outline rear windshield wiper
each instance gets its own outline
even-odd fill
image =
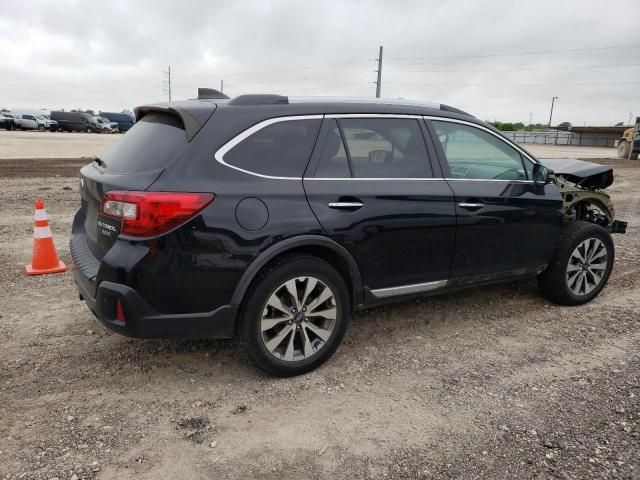
[[[107,166],[106,162],[105,162],[101,159],[97,157],[94,160],[94,162],[98,164],[100,167],[104,168],[108,167]]]

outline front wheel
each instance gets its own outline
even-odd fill
[[[340,344],[346,330],[350,315],[350,304],[348,290],[342,277],[331,265],[316,257],[308,255],[291,255],[276,261],[259,274],[252,284],[240,317],[240,338],[249,356],[260,369],[277,376],[294,376],[313,370],[330,358]]]
[[[550,300],[561,305],[579,305],[589,302],[599,294],[606,284],[613,268],[614,258],[614,246],[609,232],[601,226],[586,222],[575,222],[567,226],[562,234],[554,257],[546,270],[538,276],[538,283],[544,295]]]
[[[625,140],[623,141],[621,140],[618,145],[617,150],[617,152],[618,158],[625,159],[627,159],[629,155],[629,151],[631,147],[630,143]]]

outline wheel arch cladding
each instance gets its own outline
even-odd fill
[[[349,292],[352,310],[356,305],[362,304],[363,298],[363,288],[359,269],[351,254],[343,247],[336,242],[326,237],[311,235],[305,235],[284,240],[272,246],[260,254],[249,266],[238,283],[231,300],[231,305],[240,305],[244,298],[252,282],[265,267],[278,258],[288,254],[303,253],[313,255],[325,261],[337,270],[344,280]]]

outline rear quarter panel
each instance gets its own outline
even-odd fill
[[[192,141],[186,152],[175,162],[167,167],[149,189],[155,191],[211,192],[215,194],[215,200],[194,219],[176,231],[148,243],[153,261],[143,262],[137,267],[139,282],[135,287],[159,312],[172,310],[177,313],[208,311],[230,302],[234,290],[242,275],[256,256],[275,243],[294,236],[309,234],[323,234],[322,229],[308,205],[301,180],[282,180],[266,179],[234,170],[217,162],[214,157],[215,152],[234,135],[247,128],[246,119],[231,118],[214,126],[210,121]],[[250,230],[241,226],[235,216],[238,203],[247,198],[260,199],[268,211],[265,225],[261,228]],[[156,278],[155,282],[141,281],[148,278]]]

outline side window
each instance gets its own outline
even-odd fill
[[[224,161],[230,165],[263,175],[287,177],[302,177],[315,143],[321,120],[317,119],[306,119],[302,120],[289,120],[276,123],[263,128],[242,141],[224,155]]]
[[[315,173],[315,177],[320,178],[347,178],[351,176],[348,160],[339,128],[336,119],[331,119],[326,137],[323,144],[319,162]]]
[[[433,176],[427,153],[425,142],[418,121],[413,119],[385,118],[349,118],[339,120],[347,146],[347,153],[350,159],[354,177],[375,178],[428,178]]]
[[[525,165],[519,152],[505,142],[491,134],[480,129],[457,123],[438,121],[432,121],[440,143],[444,151],[453,178],[512,180],[525,180],[529,178],[530,169],[525,169]],[[525,163],[530,164],[526,158]]]

